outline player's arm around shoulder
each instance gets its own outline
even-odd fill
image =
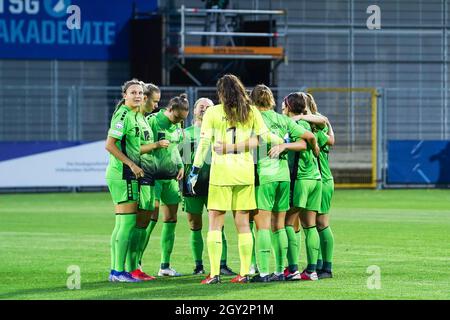
[[[278,145],[284,143],[284,139],[276,135],[271,132],[270,131],[265,123],[263,118],[260,112],[256,107],[252,106],[251,105],[252,115],[252,122],[253,120],[252,127],[253,133],[259,138],[261,138],[264,142],[269,143],[272,145]]]
[[[315,156],[319,156],[320,150],[316,137],[313,133],[309,124],[309,123],[304,120],[300,120],[299,122],[296,122],[306,130],[304,132],[301,136],[301,138],[307,141],[308,145],[310,145],[311,149],[312,149]]]
[[[287,150],[296,152],[306,150],[307,148],[307,144],[305,140],[301,138],[304,133],[307,132],[304,128],[295,123],[296,122],[288,117],[281,115],[278,116],[277,121],[284,126],[287,131],[287,135],[290,136],[288,140],[285,139],[284,143],[272,147],[268,154],[272,158],[278,158],[280,154]]]
[[[327,144],[330,146],[333,146],[335,143],[335,136],[331,123],[327,117],[327,124],[328,130],[327,134],[328,138]]]

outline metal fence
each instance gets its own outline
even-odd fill
[[[121,97],[118,87],[78,86],[60,86],[56,89],[52,86],[1,86],[0,91],[0,141],[95,141],[105,139],[114,107]],[[449,93],[442,89],[388,88],[377,88],[377,118],[376,122],[377,136],[377,181],[384,185],[387,162],[387,155],[386,151],[387,141],[393,139],[450,140],[450,109],[448,101]],[[320,110],[332,120],[337,142],[334,154],[331,152],[332,168],[339,169],[350,167],[368,170],[372,164],[370,148],[363,146],[373,143],[371,133],[370,110],[370,102],[367,96],[326,94],[316,93],[316,98]],[[198,97],[208,97],[217,102],[216,89],[212,87],[161,87],[162,96],[159,107],[164,107],[171,97],[186,92],[192,106]],[[278,109],[284,96],[291,92],[300,90],[307,91],[309,88],[296,88],[281,87],[273,89]],[[192,122],[192,111],[186,122],[186,126]]]

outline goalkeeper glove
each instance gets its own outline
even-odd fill
[[[187,188],[188,194],[195,195],[195,193],[194,188],[196,184],[198,179],[198,175],[200,168],[193,166],[187,178]]]

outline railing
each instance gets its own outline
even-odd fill
[[[450,140],[450,109],[447,100],[450,95],[442,89],[390,88],[377,88],[377,113],[375,131],[371,129],[374,124],[371,101],[368,97],[354,94],[353,99],[344,93],[340,96],[321,92],[309,87],[316,98],[319,108],[332,121],[337,143],[331,155],[333,162],[332,168],[343,170],[353,169],[366,172],[373,170],[371,158],[375,155],[369,146],[373,143],[373,135],[376,131],[377,165],[377,182],[384,185],[387,165],[387,140]],[[75,86],[60,86],[56,89],[50,86],[1,86],[0,91],[0,141],[96,141],[105,139],[115,105],[120,99],[120,91],[119,87]],[[216,87],[161,87],[162,96],[160,106],[164,107],[172,96],[187,92],[191,107],[198,97],[208,97],[217,102]],[[279,112],[283,97],[294,91],[308,91],[307,87],[280,88],[272,88]],[[185,125],[190,125],[192,118],[191,111]]]
[[[287,14],[285,10],[246,10],[224,9],[208,9],[186,8],[183,4],[178,11],[181,16],[179,55],[184,65],[184,58],[206,58],[229,59],[239,58],[242,59],[281,59],[286,56],[288,26],[287,28]],[[229,30],[229,23],[226,21],[227,17],[234,17],[238,15],[250,15],[254,16],[261,15],[273,15],[284,16],[283,24],[282,28],[284,32],[236,32]],[[208,31],[186,30],[189,25],[186,21],[188,16],[198,16],[200,15],[206,18],[210,15],[216,15],[223,18],[223,23],[226,31]],[[234,41],[234,37],[254,37],[277,38],[284,38],[284,47],[236,47]],[[241,50],[227,50],[228,46],[221,46],[217,47],[216,45],[190,47],[191,42],[186,41],[186,36],[230,37],[233,48],[241,48]],[[260,50],[265,48],[279,49],[274,51]],[[209,23],[206,19],[204,23]]]

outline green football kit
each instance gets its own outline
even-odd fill
[[[129,107],[122,105],[113,115],[108,133],[108,136],[117,139],[116,146],[132,161],[139,166],[140,164],[140,130],[137,119],[138,117],[138,112],[133,112]],[[138,184],[136,178],[131,169],[110,153],[109,159],[109,163],[106,170],[106,180],[114,203],[118,204],[130,202],[136,202],[138,199]]]
[[[200,168],[197,181],[195,187],[194,186],[195,195],[187,194],[187,178],[191,170],[195,155],[195,151],[197,148],[198,143],[200,139],[200,128],[194,125],[185,129],[185,140],[182,151],[184,165],[183,192],[184,211],[193,214],[202,214],[204,209],[207,205],[208,190],[210,174],[211,152],[209,152],[202,168]]]
[[[184,168],[178,147],[183,140],[183,130],[180,124],[173,124],[165,114],[166,110],[163,109],[158,112],[147,116],[147,120],[156,141],[167,140],[171,143],[165,148],[155,149],[153,153],[156,168],[154,178],[156,179],[155,184],[155,201],[159,201],[163,205],[177,205],[181,200],[179,184],[176,178],[180,169]],[[168,269],[170,265],[170,260],[174,245],[175,237],[176,221],[165,221],[162,228],[160,246],[161,244],[161,269]]]
[[[321,206],[318,214],[328,214],[331,206],[331,202],[334,192],[334,180],[329,165],[329,152],[330,148],[328,144],[328,133],[329,129],[327,125],[324,129],[318,131],[316,134],[317,141],[320,148],[319,162],[322,178],[322,195]],[[334,246],[334,238],[330,225],[322,230],[318,230],[320,239],[320,250],[317,265],[318,270],[326,271],[331,275]]]
[[[334,192],[334,181],[329,165],[329,157],[328,159],[330,149],[327,143],[328,141],[328,126],[325,126],[322,130],[318,130],[315,135],[320,149],[319,162],[319,166],[322,178],[322,197],[321,204],[320,208],[318,212],[321,214],[325,214],[329,213],[330,208],[331,204],[331,200]]]
[[[162,202],[167,205],[178,204],[181,200],[179,185],[175,179],[179,171],[183,166],[182,160],[178,148],[179,144],[183,141],[183,130],[180,124],[173,124],[168,117],[164,114],[165,110],[163,109],[157,113],[147,116],[147,120],[152,130],[153,135],[156,139],[156,141],[164,140],[168,140],[170,143],[168,148],[155,149],[153,154],[155,161],[156,171],[154,176],[156,180],[155,187],[155,199]]]
[[[288,161],[286,152],[280,155],[279,159],[272,159],[267,154],[272,145],[263,143],[256,149],[257,161],[257,169],[255,172],[256,198],[258,209],[275,212],[287,211],[289,208],[289,187],[290,177]],[[286,116],[279,114],[272,110],[260,112],[266,125],[271,132],[281,138],[289,137],[292,142],[297,142],[306,130],[302,127],[296,124],[293,120]]]
[[[291,153],[293,168],[291,172],[291,177],[292,207],[299,208],[310,211],[319,211],[321,202],[322,189],[321,176],[317,159],[314,154],[311,146],[308,144],[306,150],[298,152]],[[316,225],[308,228],[303,228],[305,236],[305,244],[308,264],[306,270],[313,273],[316,269],[319,252],[320,240]],[[288,253],[288,262],[290,271],[292,272],[298,269],[298,264],[300,241],[300,233],[296,237],[296,232],[291,225],[287,228],[289,246]],[[296,122],[308,131],[312,133],[311,125],[302,119]]]
[[[267,155],[272,145],[265,143],[261,143],[256,150],[257,162],[255,173],[256,199],[258,209],[277,213],[289,210],[290,182],[290,175],[288,161],[287,152],[282,153],[278,159],[271,158]],[[285,227],[271,234],[270,230],[258,230],[255,243],[258,269],[262,275],[267,275],[269,272],[271,249],[272,246],[275,257],[275,272],[282,273],[284,268],[284,262],[288,249],[288,240]],[[271,133],[283,139],[287,138],[294,143],[299,140],[306,130],[297,124],[291,119],[272,110],[261,111],[264,122]]]
[[[141,167],[144,172],[144,177],[139,180],[139,209],[143,210],[150,211],[154,210],[155,194],[155,181],[154,177],[156,173],[156,167],[154,153],[154,149],[150,152],[141,154]],[[140,142],[142,146],[147,144],[154,143],[154,136],[152,131],[147,121],[144,116],[140,113],[138,117],[138,123],[140,127]]]
[[[131,110],[127,105],[121,105],[113,115],[108,133],[108,136],[116,139],[116,147],[138,166],[140,165],[140,129],[138,122],[139,113]],[[106,180],[114,203],[119,204],[133,202],[137,202],[139,194],[138,189],[138,183],[130,167],[124,164],[110,153],[109,163],[106,172]],[[131,238],[136,224],[136,212],[116,214],[115,219],[115,225],[111,237],[111,276],[116,272],[124,272],[126,268],[126,260]],[[131,271],[127,262],[127,271]]]
[[[312,211],[319,211],[321,202],[321,195],[322,191],[321,176],[319,169],[317,160],[310,145],[308,144],[307,149],[303,151],[294,153],[294,168],[292,174],[295,182],[293,186],[292,203],[293,206]],[[296,122],[308,131],[312,132],[310,124],[303,120]],[[291,190],[292,186],[293,178],[291,181]]]

